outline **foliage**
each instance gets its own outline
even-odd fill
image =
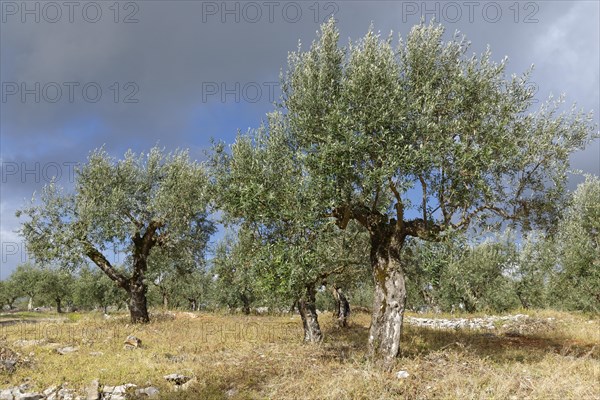
[[[561,221],[556,239],[556,250],[560,261],[552,278],[552,299],[561,299],[553,303],[567,309],[600,312],[600,178],[588,176],[585,182],[579,185],[573,194],[571,205],[565,210]]]
[[[66,304],[72,304],[73,300],[73,295],[75,280],[71,272],[63,269],[43,268],[40,275],[41,279],[37,282],[39,295],[40,299],[47,304],[55,304],[58,312],[62,312],[62,306]]]
[[[108,307],[122,303],[126,301],[126,293],[123,289],[119,287],[99,269],[84,266],[80,269],[76,279],[73,297],[74,297],[74,303],[79,307],[86,309],[93,309],[97,307],[102,307],[106,313]]]
[[[209,199],[208,180],[202,165],[190,159],[186,150],[165,154],[159,148],[152,148],[148,154],[127,152],[122,160],[114,160],[103,148],[92,152],[87,163],[77,170],[74,193],[64,193],[54,182],[43,189],[40,205],[33,203],[16,214],[28,216],[28,220],[23,223],[20,233],[26,240],[28,250],[40,264],[51,262],[73,269],[79,267],[87,259],[95,263],[103,272],[131,295],[130,309],[134,322],[148,320],[145,297],[146,289],[145,275],[154,250],[160,248],[161,253],[176,259],[183,257],[194,258],[203,253],[210,234],[215,230],[208,219],[207,208]],[[123,270],[119,270],[109,262],[105,254],[109,249],[127,255]]]

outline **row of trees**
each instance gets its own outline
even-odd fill
[[[461,235],[442,243],[412,241],[407,247],[408,304],[415,309],[426,308],[450,311],[460,307],[469,312],[482,311],[504,311],[517,308],[549,308],[600,313],[600,201],[600,178],[588,177],[585,182],[579,185],[559,217],[556,229],[551,232],[529,232],[518,240],[516,232],[502,232],[476,245],[468,244],[465,236]]]
[[[423,23],[413,28],[407,38],[394,46],[392,38],[383,39],[371,29],[364,38],[340,48],[339,33],[332,18],[308,50],[290,53],[287,71],[282,74],[283,95],[277,108],[260,128],[238,136],[234,144],[216,143],[206,165],[191,160],[185,150],[165,155],[158,149],[139,155],[128,152],[122,160],[112,159],[103,149],[94,152],[78,172],[74,192],[65,194],[55,185],[46,186],[40,200],[18,212],[27,217],[21,231],[36,262],[73,269],[90,261],[128,294],[132,322],[147,322],[148,281],[160,279],[164,271],[186,271],[203,263],[206,244],[215,226],[208,216],[217,211],[223,222],[239,233],[236,239],[219,250],[224,256],[219,268],[243,289],[236,295],[244,305],[260,290],[296,303],[303,320],[306,341],[318,341],[322,337],[315,308],[316,288],[323,284],[359,276],[366,262],[373,284],[372,320],[368,342],[370,354],[387,363],[398,355],[407,293],[405,282],[410,257],[406,255],[413,241],[443,243],[462,230],[475,234],[507,223],[523,232],[536,229],[550,232],[557,225],[564,196],[570,155],[598,135],[590,116],[575,110],[560,112],[561,101],[549,102],[532,112],[534,94],[528,82],[529,75],[505,77],[506,61],[493,62],[489,51],[479,55],[468,55],[469,43],[457,35],[445,43],[443,26]],[[105,254],[111,248],[128,256],[122,269],[111,264]],[[259,281],[246,289],[243,282]]]
[[[481,243],[469,243],[467,235],[458,233],[442,242],[409,241],[405,249],[408,307],[414,310],[467,311],[505,311],[517,308],[548,308],[600,312],[600,202],[600,178],[588,177],[570,197],[554,232],[531,232],[517,241],[516,232],[506,231],[489,237]],[[299,279],[304,284],[308,279],[294,277],[297,268],[279,270],[260,259],[274,253],[272,248],[258,245],[252,233],[241,230],[226,235],[219,243],[206,269],[201,266],[187,269],[172,264],[172,268],[150,268],[148,300],[150,305],[167,309],[224,309],[249,314],[252,308],[267,307],[272,310],[287,311],[295,307],[294,281]],[[16,299],[26,298],[29,310],[38,305],[53,305],[59,313],[65,306],[83,309],[101,308],[106,314],[108,306],[127,307],[127,295],[100,270],[85,266],[74,271],[46,268],[24,263],[5,281],[0,281],[0,307],[14,308]],[[373,290],[367,268],[365,236],[355,229],[355,236],[342,238],[345,242],[340,248],[328,243],[327,254],[337,249],[340,253],[334,255],[331,268],[326,268],[311,280],[316,309],[337,311],[340,325],[345,325],[347,314],[338,310],[347,296],[356,305],[367,306]]]

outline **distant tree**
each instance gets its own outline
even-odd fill
[[[62,269],[42,268],[38,285],[39,296],[43,301],[47,301],[55,304],[57,313],[62,313],[62,306],[67,302],[72,302],[75,280],[71,272],[67,270]]]
[[[407,38],[394,48],[391,39],[383,39],[371,29],[362,40],[343,48],[338,47],[339,34],[333,19],[322,27],[318,38],[307,51],[300,50],[289,56],[288,70],[283,76],[281,108],[289,134],[287,142],[305,177],[320,189],[309,202],[314,205],[313,215],[334,217],[343,230],[351,219],[357,221],[370,235],[374,296],[372,321],[368,337],[370,355],[389,365],[399,353],[406,292],[402,253],[407,237],[430,241],[441,240],[450,231],[494,224],[504,220],[527,229],[543,225],[556,217],[560,199],[564,192],[570,153],[582,148],[597,133],[590,117],[574,110],[558,115],[560,102],[545,104],[536,112],[530,112],[534,95],[528,83],[528,75],[505,77],[506,61],[494,62],[489,51],[477,56],[469,55],[469,43],[457,36],[443,41],[443,26],[422,23],[412,29]],[[421,194],[418,202],[411,201],[416,190]],[[264,158],[257,167],[272,161]]]
[[[462,304],[466,312],[487,311],[507,311],[519,305],[518,300],[510,274],[518,257],[516,248],[511,237],[506,235],[503,237],[490,239],[478,244],[466,247],[460,255],[452,260],[447,269],[442,271],[442,301],[447,307],[452,304]]]
[[[224,304],[230,309],[241,308],[244,314],[250,314],[251,307],[257,298],[257,293],[259,286],[255,283],[258,276],[253,265],[255,259],[251,254],[256,251],[254,240],[250,232],[241,229],[234,238],[232,234],[227,236],[217,245],[212,262],[213,266],[211,271],[215,274],[215,289],[216,299],[220,304]]]
[[[41,269],[30,263],[27,263],[18,265],[15,271],[11,275],[10,280],[13,284],[13,287],[19,295],[26,295],[28,298],[28,310],[32,310],[34,306],[34,301],[39,295],[41,286],[40,284],[43,279],[43,273]]]
[[[128,293],[130,314],[132,323],[149,322],[146,297],[147,289],[146,274],[153,250],[157,248],[174,255],[205,244],[213,228],[207,217],[208,191],[208,181],[204,169],[199,163],[191,161],[187,152],[179,151],[165,155],[160,149],[154,148],[148,154],[127,152],[122,160],[114,160],[102,149],[92,152],[86,164],[77,170],[74,194],[65,194],[54,184],[45,187],[41,197],[41,204],[34,203],[17,212],[17,216],[23,215],[29,218],[23,224],[20,232],[27,242],[27,247],[38,262],[52,261],[71,268],[79,267],[86,258],[92,261],[112,280]],[[128,255],[125,264],[125,270],[119,270],[113,266],[105,254],[109,248]]]
[[[568,309],[600,313],[600,178],[588,176],[583,184],[579,185],[573,194],[571,204],[565,211],[560,222],[556,239],[556,254],[558,258],[552,280],[552,287],[551,300],[556,306]]]
[[[9,279],[0,282],[0,310],[5,306],[9,306],[9,309],[13,309],[15,301],[22,295],[17,288],[15,284],[14,280],[9,278]]]
[[[74,302],[80,307],[90,309],[98,307],[102,308],[103,312],[107,315],[109,306],[119,304],[127,301],[127,293],[106,275],[105,273],[98,269],[91,269],[85,266],[79,270],[77,278],[75,282],[73,293]]]
[[[548,233],[540,232],[529,232],[522,240],[511,276],[514,281],[515,291],[520,303],[523,308],[543,308],[550,305],[548,296],[550,281],[555,273],[558,260],[554,237]]]

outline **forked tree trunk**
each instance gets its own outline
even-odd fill
[[[405,239],[392,230],[382,229],[383,232],[378,232],[371,236],[371,259],[374,282],[374,299],[371,325],[368,342],[369,346],[369,353],[374,359],[382,361],[386,367],[397,357],[400,351],[400,343],[406,298],[406,292],[404,275],[400,257],[400,252]]]
[[[334,297],[335,303],[334,317],[336,318],[337,325],[340,327],[347,327],[347,319],[350,313],[350,307],[349,303],[339,287],[334,286],[332,288],[332,292]]]
[[[129,295],[130,297],[128,306],[132,323],[146,323],[150,321],[147,306],[147,302],[146,297],[147,287],[143,280],[142,276],[134,274],[134,277],[130,280],[129,289]]]
[[[242,311],[245,315],[249,315],[251,310],[250,309],[250,300],[248,296],[243,293],[240,296],[240,297],[242,304]]]
[[[316,309],[315,299],[316,295],[314,286],[311,285],[306,287],[305,293],[298,301],[298,308],[303,323],[304,335],[304,341],[307,342],[314,343],[322,341],[323,337],[318,320]]]

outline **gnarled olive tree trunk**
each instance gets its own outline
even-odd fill
[[[147,300],[146,296],[147,292],[147,285],[145,284],[143,274],[134,274],[129,283],[127,290],[129,294],[129,309],[131,321],[133,323],[146,323],[150,321],[147,306]]]
[[[318,320],[315,301],[316,295],[314,285],[308,285],[302,297],[297,302],[300,315],[303,323],[304,335],[304,341],[307,342],[313,343],[322,341],[323,337]]]
[[[371,234],[371,260],[374,283],[374,298],[371,325],[368,342],[370,355],[374,358],[383,361],[386,366],[399,354],[406,297],[405,279],[400,257],[400,253],[405,238],[389,225],[376,231]]]
[[[334,317],[339,327],[347,327],[347,319],[350,313],[350,306],[348,301],[341,289],[334,284],[331,289],[334,297],[335,303]]]

